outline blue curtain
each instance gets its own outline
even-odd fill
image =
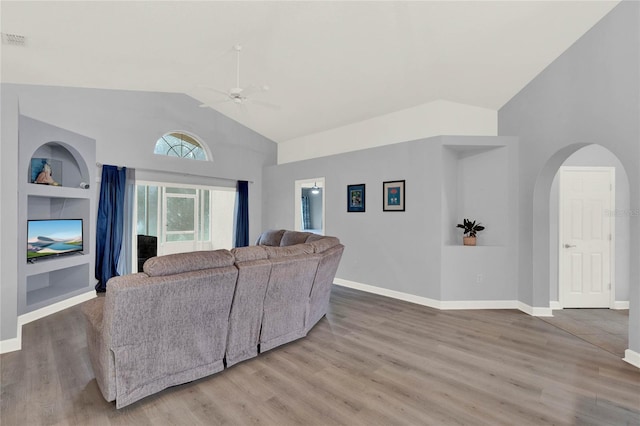
[[[235,247],[243,247],[249,245],[249,219],[248,196],[248,181],[238,181],[237,188],[237,196],[236,224]]]
[[[123,275],[130,274],[137,271],[137,265],[132,265],[133,254],[132,250],[134,246],[133,243],[134,229],[137,224],[134,215],[134,207],[136,187],[135,174],[135,169],[127,166],[126,171],[126,180],[124,193],[123,224],[123,229],[120,255],[118,260],[117,269],[118,275]]]
[[[122,241],[125,204],[126,167],[119,169],[115,166],[103,165],[97,221],[96,246],[95,277],[98,281],[95,287],[97,292],[106,292],[106,282],[112,277],[118,275],[117,266],[120,255]]]

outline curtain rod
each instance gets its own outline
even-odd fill
[[[219,177],[190,173],[161,170],[145,168],[137,168],[136,166],[135,170],[150,172],[155,172],[172,174],[176,175],[197,177],[213,179],[217,179],[236,182],[242,179],[235,179]],[[96,162],[96,166],[100,168],[104,165],[102,163]],[[248,180],[249,183],[253,184],[255,181]],[[120,168],[123,167],[128,167],[126,166],[116,166]]]

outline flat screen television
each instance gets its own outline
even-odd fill
[[[40,258],[63,255],[71,253],[80,252],[83,250],[83,219],[48,219],[46,220],[28,220],[27,235],[27,261],[33,261]]]

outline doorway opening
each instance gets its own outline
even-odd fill
[[[138,263],[146,257],[201,250],[231,249],[233,244],[234,216],[236,193],[235,188],[161,183],[155,182],[138,182],[136,190],[136,207],[135,216],[137,220],[136,241],[145,243],[145,247],[137,246]]]
[[[317,178],[304,179],[295,181],[295,190],[294,194],[295,206],[295,212],[294,216],[295,220],[294,229],[298,231],[312,232],[323,236],[325,232],[325,177],[319,177]]]

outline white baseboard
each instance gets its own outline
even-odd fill
[[[22,327],[23,325],[50,315],[97,297],[95,291],[90,291],[53,304],[37,310],[21,315],[17,319],[17,337],[0,341],[0,354],[14,351],[21,350],[21,343]]]
[[[625,352],[625,356],[623,360],[632,365],[638,368],[640,368],[640,353],[634,351],[630,349],[626,349]]]
[[[522,302],[518,302],[518,309],[523,312],[529,315],[539,317],[553,317],[552,307],[533,307],[529,305]]]
[[[629,301],[614,301],[614,303],[611,309],[618,310],[628,310],[629,308]],[[560,301],[550,301],[550,308],[553,310],[562,310],[563,306],[558,302]]]
[[[453,310],[476,309],[518,309],[518,302],[513,300],[482,300],[480,301],[440,301],[440,309],[445,310]]]
[[[379,295],[409,302],[442,310],[486,309],[518,309],[530,315],[537,316],[553,316],[550,308],[533,308],[520,302],[513,300],[482,300],[476,301],[472,300],[462,301],[442,301],[378,287],[338,278],[334,278],[334,284]]]
[[[18,331],[17,336],[19,337],[7,339],[0,341],[0,354],[2,354],[10,352],[17,351],[21,349],[21,326],[19,323],[18,327]]]
[[[614,305],[612,309],[617,310],[628,310],[629,308],[629,301],[614,301]]]
[[[437,300],[396,291],[360,283],[338,278],[334,278],[334,284],[366,292],[384,296],[434,308],[441,309],[440,304],[442,303]]]

